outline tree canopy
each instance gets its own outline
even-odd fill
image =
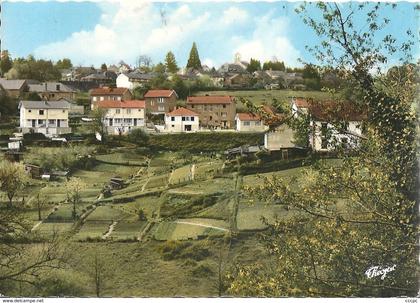
[[[165,61],[165,66],[167,71],[171,73],[176,73],[179,69],[179,68],[176,61],[175,56],[171,51],[169,51],[166,56]]]
[[[202,68],[201,63],[199,56],[197,47],[195,42],[194,41],[190,52],[189,57],[186,68],[200,69]]]

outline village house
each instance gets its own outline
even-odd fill
[[[349,149],[357,147],[362,137],[363,139],[362,128],[363,121],[367,118],[365,111],[357,107],[348,101],[341,102],[333,101],[324,101],[320,102],[301,99],[292,99],[292,113],[297,116],[307,113],[310,117],[310,127],[309,146],[315,151],[325,152],[334,150],[338,146]]]
[[[165,132],[194,132],[199,130],[199,115],[195,112],[191,110],[187,109],[183,107],[180,107],[166,114],[165,115]]]
[[[196,112],[199,114],[200,121],[200,125],[205,127],[214,128],[234,128],[235,126],[236,104],[233,98],[229,96],[195,96],[187,97],[187,101],[186,104],[187,108]]]
[[[137,87],[143,87],[143,86],[151,81],[155,75],[154,73],[148,73],[133,72],[129,73],[121,73],[116,79],[116,86],[119,87],[127,88],[131,90]]]
[[[125,88],[103,87],[99,88],[95,88],[90,91],[91,101],[91,107],[92,109],[96,108],[96,103],[100,101],[112,101],[131,100],[133,96],[132,95],[129,89]]]
[[[117,80],[117,75],[115,72],[111,71],[100,71],[88,75],[81,78],[81,81],[95,82],[99,85],[110,85],[115,84],[116,78]]]
[[[18,98],[18,97],[23,95],[24,93],[28,91],[28,87],[27,80],[9,80],[4,78],[0,78],[0,84],[4,89],[10,97],[14,98]]]
[[[37,133],[42,133],[47,136],[50,137],[56,136],[61,134],[72,133],[68,123],[68,115],[70,104],[66,101],[22,101],[19,103],[20,119],[20,128],[23,134],[32,132]]]
[[[71,100],[75,100],[76,91],[64,84],[57,82],[46,82],[44,83],[32,84],[28,84],[29,92],[35,93],[39,95],[42,100],[46,100],[55,101],[63,98]]]
[[[178,97],[177,93],[173,90],[150,90],[144,95],[146,106],[146,111],[154,115],[162,115],[168,113],[174,109],[176,105],[176,101]]]
[[[237,113],[235,118],[236,130],[240,132],[261,132],[267,130],[268,127],[266,126],[259,115],[251,113]]]
[[[145,126],[145,100],[123,100],[119,101],[111,100],[105,100],[103,101],[98,101],[96,104],[98,107],[106,110],[104,121],[108,133],[117,135],[126,134],[137,128],[141,128]]]

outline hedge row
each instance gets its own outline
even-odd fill
[[[211,133],[200,133],[178,134],[173,134],[151,135],[148,144],[149,147],[157,150],[186,151],[197,152],[207,152],[224,151],[224,150],[245,145],[262,145],[264,141],[264,133],[239,133],[233,132],[229,133],[213,132]]]

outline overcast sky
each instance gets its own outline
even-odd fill
[[[70,58],[75,65],[99,65],[103,63],[112,64],[123,60],[132,65],[140,54],[149,55],[155,64],[162,61],[169,50],[173,51],[179,64],[185,66],[193,40],[197,43],[202,63],[212,66],[218,66],[224,63],[233,61],[235,53],[240,53],[242,59],[256,58],[265,61],[274,57],[285,62],[289,66],[299,66],[298,57],[311,62],[311,57],[305,49],[305,45],[313,45],[318,39],[294,11],[299,2],[170,2],[166,3],[120,0],[112,0],[108,2],[100,1],[82,2],[76,1],[60,2],[56,1],[38,2],[27,1],[23,2],[16,1],[2,2],[2,49],[8,49],[13,57],[32,54],[39,58],[57,60],[64,57]],[[414,9],[415,3],[405,3],[401,2],[393,12],[389,7],[383,12],[392,20],[388,31],[401,39],[408,27],[417,33],[419,28],[418,13]],[[341,3],[344,9],[347,4]]]

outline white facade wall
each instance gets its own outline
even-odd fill
[[[264,125],[262,121],[243,121],[236,117],[235,121],[236,127],[236,131],[243,132],[261,132],[267,130],[268,127]]]
[[[199,130],[199,117],[197,116],[171,116],[165,115],[165,132],[195,132]]]
[[[22,105],[20,109],[20,127],[23,133],[28,133],[32,131],[36,133],[42,133],[47,136],[59,135],[60,134],[71,133],[71,129],[68,124],[68,109],[27,109]]]
[[[360,138],[362,135],[361,121],[352,121],[348,122],[348,126],[345,133],[338,131],[333,125],[326,122],[315,121],[311,121],[311,125],[312,131],[309,139],[310,144],[313,150],[318,151],[331,151],[339,144],[345,144],[349,148],[354,148],[358,145]],[[324,136],[323,127],[325,130],[325,126],[327,130],[328,136]]]
[[[105,117],[105,125],[107,126],[107,130],[109,134],[127,134],[132,130],[136,128],[141,128],[145,126],[145,113],[143,108],[108,108]]]
[[[126,88],[130,89],[130,90],[134,88],[134,86],[132,82],[130,81],[128,76],[124,74],[120,74],[116,79],[116,86],[119,88]]]

